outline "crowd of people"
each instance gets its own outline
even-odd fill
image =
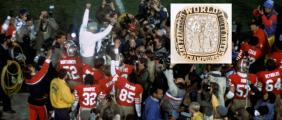
[[[92,4],[86,3],[80,28],[77,33],[66,33],[61,30],[54,17],[47,11],[42,11],[38,20],[32,19],[28,10],[23,8],[18,14],[11,11],[1,26],[0,66],[1,72],[6,65],[11,65],[13,60],[21,64],[24,82],[21,90],[29,93],[28,101],[29,120],[45,120],[49,119],[62,120],[135,120],[139,119],[146,120],[223,120],[229,119],[246,120],[252,119],[257,120],[280,120],[282,113],[281,98],[282,88],[281,84],[282,71],[281,67],[282,59],[282,39],[276,29],[279,29],[277,17],[278,13],[274,8],[273,0],[267,0],[252,12],[253,16],[249,18],[251,22],[250,27],[251,32],[241,38],[235,30],[233,34],[232,64],[170,64],[170,17],[166,7],[162,5],[161,0],[141,0],[136,15],[127,13],[122,4],[122,0],[103,0],[94,17],[90,15]],[[11,95],[7,93],[1,84],[0,95],[3,107],[3,114],[14,114],[21,111],[12,110]],[[1,75],[1,81],[12,82],[8,75],[2,79]],[[16,69],[12,65],[10,69]]]

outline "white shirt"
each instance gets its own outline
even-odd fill
[[[108,26],[104,31],[97,33],[93,33],[88,31],[87,29],[87,25],[89,18],[89,9],[86,9],[84,13],[82,24],[80,28],[79,39],[80,49],[80,53],[82,57],[90,57],[94,56],[94,54],[96,42],[101,40],[108,35],[111,31],[113,27],[112,25],[108,25]]]

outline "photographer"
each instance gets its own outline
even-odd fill
[[[55,32],[57,31],[59,27],[57,23],[53,17],[51,17],[47,11],[41,11],[41,13],[39,17],[39,20],[35,21],[35,30],[37,34],[37,36],[35,48],[38,51],[36,52],[40,52],[40,50],[42,46],[46,40],[46,39],[51,38],[53,38],[55,36]]]

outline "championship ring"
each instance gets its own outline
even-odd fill
[[[172,55],[171,59],[172,63],[231,63],[231,49],[232,45],[231,40],[231,5],[227,4],[228,6],[223,7],[229,9],[227,13],[220,3],[219,6],[212,4],[181,4],[182,7],[178,7],[177,6],[178,10],[174,9],[174,7],[180,4],[173,4],[171,9],[172,9],[172,13],[171,45]]]

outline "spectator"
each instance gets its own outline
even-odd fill
[[[166,92],[164,97],[161,103],[161,107],[164,112],[164,119],[168,119],[170,115],[173,119],[178,119],[179,115],[177,111],[178,110],[181,103],[185,94],[185,88],[184,90],[185,82],[183,76],[175,76],[175,79],[173,73],[173,72],[170,68],[169,70],[164,71],[164,75],[166,76],[169,88]]]
[[[145,105],[142,119],[145,120],[161,120],[160,107],[160,102],[159,102],[161,99],[163,95],[163,90],[159,88],[153,88],[153,93],[146,99],[144,103]]]
[[[31,16],[29,16],[29,12],[25,9],[22,9],[19,11],[19,15],[15,20],[16,34],[13,34],[12,36],[12,40],[14,40],[20,43],[23,43],[23,38],[25,35],[29,35],[28,25],[27,22],[29,18],[27,18]]]
[[[257,103],[254,108],[256,109],[254,110],[258,110],[256,111],[260,113],[259,114],[255,113],[253,114],[255,114],[253,118],[255,119],[253,120],[258,120],[262,119],[267,120],[273,120],[275,117],[275,99],[276,99],[275,95],[271,92],[265,92],[263,96],[263,99],[260,99]],[[265,112],[263,115],[262,111],[259,111],[262,106],[266,106],[268,108],[268,112]]]
[[[168,54],[168,52],[164,46],[162,45],[164,45],[164,41],[161,41],[163,40],[159,37],[155,37],[154,40],[154,48],[155,54]]]
[[[150,0],[147,2],[146,2],[143,0],[141,0],[139,7],[138,15],[140,19],[144,19],[150,23],[148,24],[150,24],[155,27],[156,25],[156,27],[160,27],[160,25],[164,19],[165,20],[168,16],[168,13],[166,8],[162,5],[161,6],[161,1],[159,0]]]
[[[192,116],[191,120],[204,120],[203,115],[200,111],[200,104],[196,102],[192,102],[189,106],[189,112],[191,112],[193,116]]]
[[[260,19],[261,17],[262,23],[263,23],[265,27],[264,29],[266,32],[267,37],[268,41],[270,47],[272,47],[273,44],[275,40],[275,36],[277,25],[277,18],[278,14],[274,8],[274,1],[272,0],[266,0],[263,5],[264,9],[262,9],[259,7],[253,11],[253,14],[259,16]]]
[[[35,46],[35,50],[36,48],[37,52],[40,52],[40,50],[45,41],[50,38],[54,38],[55,36],[55,34],[59,27],[55,19],[51,16],[49,14],[47,11],[41,11],[41,13],[39,17],[39,20],[35,21],[35,30],[37,34],[36,42]]]
[[[82,24],[80,30],[79,37],[80,51],[80,55],[81,53],[83,63],[93,66],[94,57],[94,53],[96,42],[101,40],[108,35],[111,31],[116,21],[116,15],[115,15],[111,18],[109,18],[110,22],[111,22],[108,26],[103,32],[97,33],[96,34],[97,28],[97,23],[93,22],[94,21],[89,21],[89,13],[91,5],[89,2],[87,5],[86,3],[86,8],[84,14]]]
[[[137,60],[136,66],[137,68],[136,73],[137,77],[136,82],[141,85],[144,90],[143,94],[142,95],[142,96],[145,100],[148,96],[150,94],[148,93],[151,86],[151,83],[149,79],[149,72],[148,72],[146,64],[147,64],[147,60],[144,58],[140,58],[138,62]]]
[[[74,95],[71,93],[70,89],[67,85],[65,80],[67,79],[67,71],[63,69],[61,69],[58,74],[58,77],[53,79],[50,86],[50,100],[55,112],[55,120],[68,120],[70,119],[69,112],[70,108],[73,103],[75,99]]]
[[[47,47],[47,48],[51,46],[53,47],[53,52],[52,57],[51,61],[52,59],[52,64],[54,68],[57,68],[57,63],[59,59],[62,55],[64,50],[64,44],[66,41],[66,36],[64,32],[57,32],[55,38],[54,42],[53,39],[51,39],[45,40],[47,41],[45,42],[49,44],[44,44],[44,45],[44,49],[46,49],[45,47]]]
[[[224,95],[226,90],[227,84],[227,80],[226,78],[222,76],[221,69],[221,65],[211,65],[210,70],[208,74],[209,74],[209,78],[210,82],[213,82],[218,85],[218,92],[217,90],[215,94],[218,98],[218,100],[220,105],[225,106]]]
[[[7,64],[9,64],[9,60],[13,60],[12,59],[9,53],[11,44],[12,44],[11,40],[6,38],[5,34],[0,34],[0,44],[1,42],[0,50],[0,54],[1,58],[0,63],[0,70],[2,71],[4,66]],[[3,112],[6,113],[16,113],[11,107],[11,100],[10,96],[5,93],[2,88],[2,87],[1,85],[0,94],[0,99],[1,97],[3,104],[2,102],[3,106]]]
[[[27,75],[25,82],[28,86],[29,92],[30,94],[28,98],[29,108],[29,120],[37,120],[38,117],[41,120],[47,120],[48,118],[46,106],[47,100],[48,99],[44,91],[44,86],[42,85],[45,85],[42,80],[43,80],[43,77],[45,77],[48,71],[52,52],[51,49],[48,53],[47,58],[44,63],[41,69],[36,73],[35,68],[36,67],[30,66],[29,65],[30,75]]]
[[[107,21],[107,20],[106,16],[109,15],[113,14],[115,12],[115,8],[114,4],[112,0],[102,0],[102,5],[98,7],[98,9],[95,15],[96,15],[96,20],[97,18],[98,23],[102,23],[106,21]]]

